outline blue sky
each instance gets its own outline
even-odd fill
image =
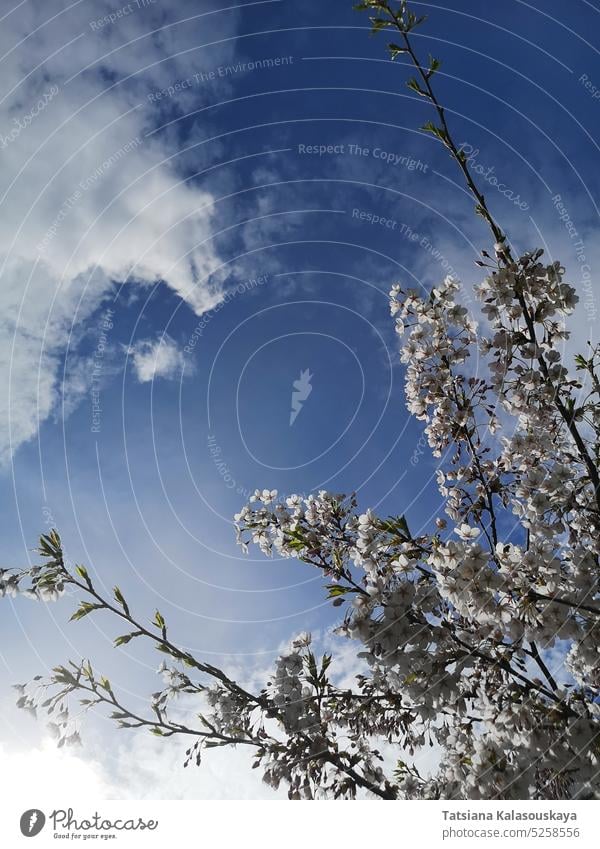
[[[186,646],[245,672],[268,665],[282,642],[301,629],[325,630],[335,621],[316,576],[299,564],[240,555],[231,518],[257,486],[292,492],[357,490],[360,503],[386,513],[406,513],[412,528],[425,526],[441,507],[432,480],[436,464],[419,450],[419,427],[407,417],[386,294],[393,282],[428,288],[452,269],[468,286],[479,279],[473,260],[490,239],[448,156],[433,139],[417,131],[433,114],[404,87],[408,68],[386,60],[385,37],[369,38],[366,20],[345,0],[328,3],[273,0],[221,7],[217,2],[34,2],[5,11],[2,26],[3,95],[0,104],[2,258],[1,363],[5,393],[0,403],[1,527],[6,566],[26,562],[41,530],[58,527],[70,557],[86,563],[106,588],[118,582],[141,612],[159,606]],[[415,38],[418,50],[443,60],[436,84],[457,140],[467,144],[489,204],[520,250],[542,246],[566,265],[582,299],[576,321],[576,347],[597,336],[596,300],[600,101],[599,10],[586,0],[490,3],[462,0],[454,4],[414,3],[430,19]],[[137,701],[153,690],[154,657],[112,650],[113,627],[106,620],[68,625],[69,603],[47,608],[20,600],[3,604],[0,694],[6,748],[18,753],[42,744],[43,730],[18,716],[8,687],[70,657],[92,656]],[[293,384],[308,369],[312,390],[290,426]],[[166,789],[155,775],[154,794],[208,793],[206,784]],[[98,740],[112,739],[108,724],[97,720]],[[243,792],[260,793],[251,782]]]

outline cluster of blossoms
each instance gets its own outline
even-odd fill
[[[450,278],[427,296],[392,288],[391,311],[402,340],[401,359],[406,365],[406,400],[409,411],[423,422],[434,456],[442,458],[437,480],[449,520],[438,519],[436,533],[413,537],[403,517],[380,519],[371,510],[359,515],[355,498],[325,492],[277,504],[275,491],[259,491],[236,517],[239,544],[257,543],[265,554],[299,558],[324,572],[334,605],[348,604],[339,633],[358,642],[369,673],[358,677],[359,691],[342,699],[331,684],[325,701],[333,723],[355,742],[385,738],[410,754],[434,741],[441,751],[438,772],[424,778],[406,764],[396,775],[395,792],[405,797],[505,798],[590,797],[600,795],[599,519],[600,515],[597,350],[587,359],[578,356],[576,379],[565,368],[561,347],[568,336],[564,321],[578,301],[559,264],[542,265],[541,250],[513,261],[499,242],[489,276],[476,289],[489,332],[484,335],[459,301],[460,285]],[[298,663],[296,683],[286,665],[285,684],[300,702],[302,671]]]
[[[302,560],[323,574],[331,604],[345,611],[337,633],[356,643],[360,670],[354,687],[340,687],[330,675],[331,655],[314,656],[309,635],[300,635],[278,659],[271,678],[257,695],[169,641],[165,620],[157,610],[151,631],[136,621],[118,587],[110,601],[98,594],[85,568],[68,571],[56,533],[42,538],[40,553],[47,563],[22,572],[4,571],[0,577],[1,592],[54,600],[71,585],[92,597],[74,613],[75,620],[105,608],[129,622],[133,630],[115,639],[118,646],[144,636],[169,658],[160,669],[166,687],[153,694],[149,718],[124,708],[107,679],[95,673],[87,662],[56,668],[50,678],[19,686],[19,705],[35,713],[40,707],[52,714],[52,731],[61,743],[79,740],[69,713],[69,699],[84,690],[83,706],[108,705],[121,727],[146,727],[159,736],[186,734],[195,737],[186,764],[210,746],[243,745],[251,747],[268,785],[288,784],[290,798],[353,797],[359,789],[383,798],[590,798],[600,796],[600,640],[598,426],[600,352],[577,358],[577,380],[565,368],[560,347],[568,335],[563,322],[577,300],[559,265],[543,266],[539,251],[512,262],[498,243],[496,265],[478,290],[488,331],[484,336],[459,300],[460,286],[450,278],[426,297],[394,287],[390,300],[406,369],[406,399],[409,411],[423,421],[432,452],[440,458],[437,481],[447,518],[438,517],[434,531],[413,535],[404,516],[379,517],[371,510],[360,513],[356,496],[324,492],[279,500],[276,490],[258,490],[235,517],[238,541],[245,551],[252,542],[265,554]],[[173,698],[182,694],[202,701],[198,728],[173,715]],[[433,745],[438,768],[421,776],[413,758]],[[388,776],[380,748],[399,756],[396,770]]]

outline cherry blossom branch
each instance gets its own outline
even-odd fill
[[[398,11],[394,11],[387,0],[367,0],[358,4],[356,8],[360,10],[375,10],[378,14],[385,13],[386,18],[372,17],[374,33],[391,25],[401,34],[402,46],[391,44],[389,48],[393,59],[402,54],[407,54],[418,73],[424,90],[413,80],[409,80],[409,87],[430,101],[438,115],[440,126],[426,125],[423,129],[434,134],[444,145],[458,165],[473,196],[477,202],[477,211],[488,224],[499,247],[502,259],[507,265],[514,261],[503,230],[490,212],[484,197],[471,174],[467,158],[454,140],[447,122],[444,108],[438,99],[431,82],[432,78],[439,65],[433,58],[428,69],[423,66],[412,44],[409,33],[425,19],[418,18],[409,10],[406,0],[400,0]],[[575,443],[593,484],[597,503],[600,509],[600,474],[571,415],[556,392],[554,402]],[[536,343],[535,329],[522,292],[517,295],[525,316],[532,343]],[[538,355],[537,361],[549,385],[553,387],[544,358]]]
[[[553,676],[540,655],[535,641],[530,641],[531,651],[531,655],[542,671],[554,691],[558,690],[558,686]]]
[[[582,458],[594,487],[595,499],[600,510],[600,476],[596,465],[590,455],[574,420],[573,415],[569,413],[557,391],[554,391],[554,403],[567,426]],[[516,292],[526,323],[532,344],[537,345],[537,340],[534,322],[522,292]],[[549,386],[554,390],[556,390],[550,378],[547,364],[542,356],[537,356],[537,361],[541,371]]]
[[[399,9],[396,13],[386,0],[369,0],[356,5],[357,10],[374,10],[380,13],[387,13],[388,19],[380,26],[381,18],[372,18],[373,30],[377,31],[391,24],[401,34],[403,46],[392,45],[388,46],[393,59],[404,53],[409,56],[424,86],[424,91],[417,85],[409,83],[410,87],[422,96],[426,96],[430,100],[436,111],[440,121],[440,127],[435,128],[428,125],[422,129],[434,134],[442,141],[458,164],[464,176],[467,185],[477,202],[477,211],[487,222],[497,243],[504,242],[506,237],[490,212],[485,199],[471,175],[467,159],[464,153],[456,144],[450,132],[444,108],[439,101],[431,83],[431,79],[440,64],[435,61],[426,71],[410,41],[409,33],[425,19],[419,18],[410,12],[404,0],[399,5]],[[511,256],[507,247],[507,257]]]
[[[118,719],[122,727],[147,727],[152,730],[157,729],[162,730],[160,736],[172,736],[176,734],[189,735],[206,740],[212,740],[232,745],[241,744],[260,746],[265,744],[258,741],[244,737],[233,737],[219,733],[213,726],[209,732],[193,728],[182,724],[166,721],[158,710],[155,717],[150,719],[140,716],[127,707],[120,703],[110,685],[104,687],[108,695],[104,695],[96,684],[92,683],[88,686],[79,681],[77,691],[86,691],[94,695],[94,702],[103,703],[118,710],[121,716],[112,715],[111,718]],[[124,720],[133,720],[137,725],[131,725]]]
[[[543,684],[534,682],[526,676],[511,667],[510,663],[505,658],[495,658],[488,655],[476,648],[470,646],[452,633],[452,638],[470,654],[479,658],[490,664],[498,666],[503,669],[511,675],[525,684],[528,688],[532,688],[561,706],[566,714],[572,716],[576,715],[562,700],[551,691],[546,688]]]
[[[538,593],[538,592],[532,589],[529,594],[532,599],[546,601],[569,607],[575,610],[582,610],[597,616],[600,616],[600,608],[556,596],[550,596]]]

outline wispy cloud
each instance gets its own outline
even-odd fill
[[[101,27],[91,25],[115,10],[104,0],[93,5],[75,3],[59,11],[38,0],[17,6],[3,21],[0,44],[4,96],[0,99],[0,141],[4,165],[0,177],[0,268],[4,282],[0,290],[0,381],[9,388],[0,401],[0,463],[6,463],[17,448],[36,435],[41,423],[56,409],[61,394],[60,365],[66,351],[74,352],[82,327],[120,282],[132,287],[159,283],[170,287],[199,315],[218,303],[221,284],[211,275],[221,263],[211,240],[214,196],[179,176],[173,137],[148,136],[148,130],[164,121],[164,107],[148,100],[147,94],[194,70],[198,55],[185,50],[198,42],[200,27],[203,35],[226,36],[235,32],[235,13],[194,19],[183,26],[170,26],[163,4],[132,6],[133,11],[115,21],[107,17]],[[199,87],[193,96],[201,100],[208,95]]]
[[[157,378],[174,379],[180,375],[184,367],[185,359],[182,352],[175,341],[166,335],[153,340],[149,339],[136,342],[129,350],[137,378],[141,383],[150,382]]]

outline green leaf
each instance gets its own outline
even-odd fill
[[[55,683],[59,683],[66,684],[70,686],[77,686],[77,680],[67,668],[63,666],[59,666],[54,668],[53,670]]]
[[[428,98],[431,96],[426,91],[422,89],[417,81],[414,77],[410,77],[406,84],[409,88],[413,90],[421,96]]]
[[[399,529],[405,536],[410,538],[411,535],[405,516],[403,515],[397,518],[397,525]]]
[[[411,540],[411,535],[405,516],[401,515],[402,516],[389,516],[386,520],[382,520],[379,524],[380,529],[391,534],[400,536],[406,540]]]
[[[124,611],[126,615],[129,615],[129,609],[124,597],[118,586],[115,586],[113,590],[114,597],[119,604],[120,604]]]
[[[441,62],[435,58],[430,55],[429,60],[429,69],[427,73],[427,78],[430,78],[441,66]]]
[[[443,128],[437,126],[431,122],[428,122],[421,127],[422,131],[428,132],[432,134],[445,143],[447,142],[447,137],[445,132]]]
[[[343,559],[338,549],[334,548],[332,552],[332,557],[334,565],[337,569],[341,571],[343,567]]]
[[[51,542],[51,544],[55,547],[56,551],[61,549],[61,542],[60,537],[58,533],[55,529],[50,530],[49,538]]]
[[[90,588],[92,587],[92,583],[86,568],[82,565],[76,565],[75,570],[76,574],[83,579]]]
[[[407,766],[404,761],[398,759],[396,767],[395,772],[395,773],[401,776],[402,776],[406,773],[408,769]]]
[[[114,646],[119,647],[128,643],[134,638],[142,635],[142,631],[136,631],[130,633],[118,636],[114,641]]]
[[[327,585],[328,593],[328,598],[333,598],[341,596],[353,591],[352,588],[344,586],[337,584]]]
[[[105,606],[102,604],[93,604],[86,602],[81,602],[77,610],[73,614],[70,618],[70,621],[77,621],[83,618],[93,611],[96,610],[101,609]]]
[[[372,26],[371,33],[375,34],[388,27],[392,25],[391,21],[385,18],[378,17],[374,17],[369,20],[371,20]]]
[[[406,28],[408,33],[413,29],[420,25],[427,20],[427,15],[425,15],[418,17],[413,13],[409,13],[409,16],[407,28]]]
[[[123,712],[117,711],[110,713],[110,718],[116,720],[127,719],[129,716],[129,714]]]
[[[40,536],[40,546],[38,550],[41,556],[48,558],[62,559],[62,551],[60,538],[58,534],[54,529],[49,534]]]
[[[388,44],[388,49],[391,55],[392,60],[394,60],[399,56],[403,54],[408,52],[407,48],[406,48],[394,43]]]
[[[313,653],[309,651],[306,657],[306,664],[308,673],[310,678],[316,682],[318,674],[317,668],[316,659]]]

